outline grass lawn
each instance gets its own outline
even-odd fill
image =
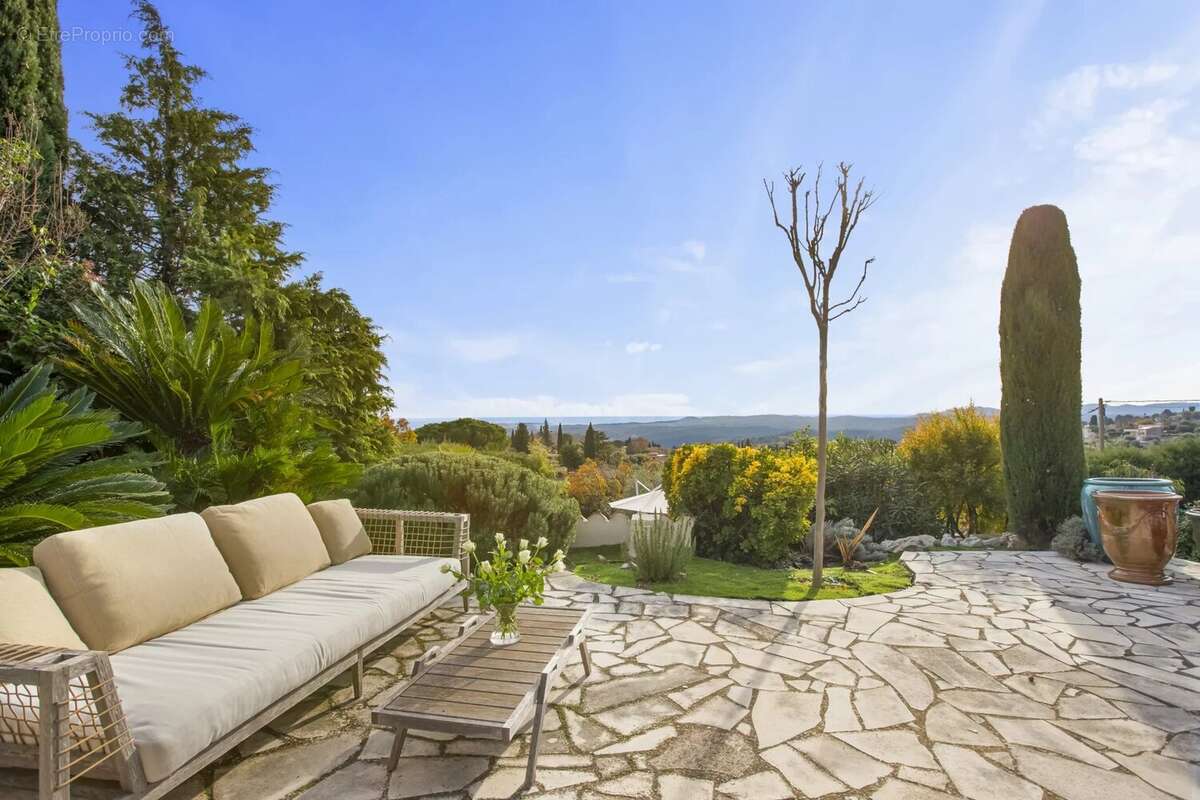
[[[900,590],[912,584],[911,574],[896,556],[865,571],[846,571],[839,567],[827,567],[824,572],[824,581],[820,591],[813,591],[810,569],[767,569],[697,557],[692,559],[686,575],[674,582],[649,584],[648,588],[665,593],[750,599],[799,600],[851,598]],[[597,548],[572,549],[567,558],[568,566],[575,574],[592,581],[616,586],[633,587],[638,585],[635,570],[620,568],[624,560],[620,544]]]

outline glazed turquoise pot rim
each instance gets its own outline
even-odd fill
[[[1085,483],[1102,484],[1134,484],[1143,483],[1156,485],[1171,484],[1172,480],[1164,478],[1142,477],[1130,477],[1126,478],[1116,477],[1090,477],[1085,479]]]

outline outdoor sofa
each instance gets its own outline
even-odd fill
[[[78,778],[120,781],[124,798],[160,798],[334,677],[351,670],[355,698],[361,696],[363,657],[462,591],[464,584],[440,569],[446,562],[466,572],[463,547],[470,530],[465,514],[354,509],[346,499],[305,505],[291,493],[206,510],[53,535],[34,547],[33,567],[0,569],[0,767],[36,768],[39,800],[65,800]]]

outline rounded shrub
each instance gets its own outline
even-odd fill
[[[697,554],[727,560],[772,564],[785,557],[792,547],[803,542],[811,524],[808,517],[815,499],[816,461],[797,449],[739,447],[729,444],[710,445],[686,445],[675,450],[664,472],[663,486],[673,515],[686,514],[695,520],[693,531]]]
[[[491,551],[495,532],[501,532],[514,539],[525,538],[534,541],[544,535],[549,541],[549,551],[569,549],[580,514],[577,502],[566,494],[562,484],[512,462],[475,452],[445,452],[434,451],[405,454],[366,470],[354,495],[354,505],[365,507],[444,511],[470,514],[471,537],[481,552]]]

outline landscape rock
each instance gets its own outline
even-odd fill
[[[932,536],[923,534],[890,540],[885,544],[889,552],[893,553],[909,551],[921,551],[928,550],[936,545],[938,541]]]

